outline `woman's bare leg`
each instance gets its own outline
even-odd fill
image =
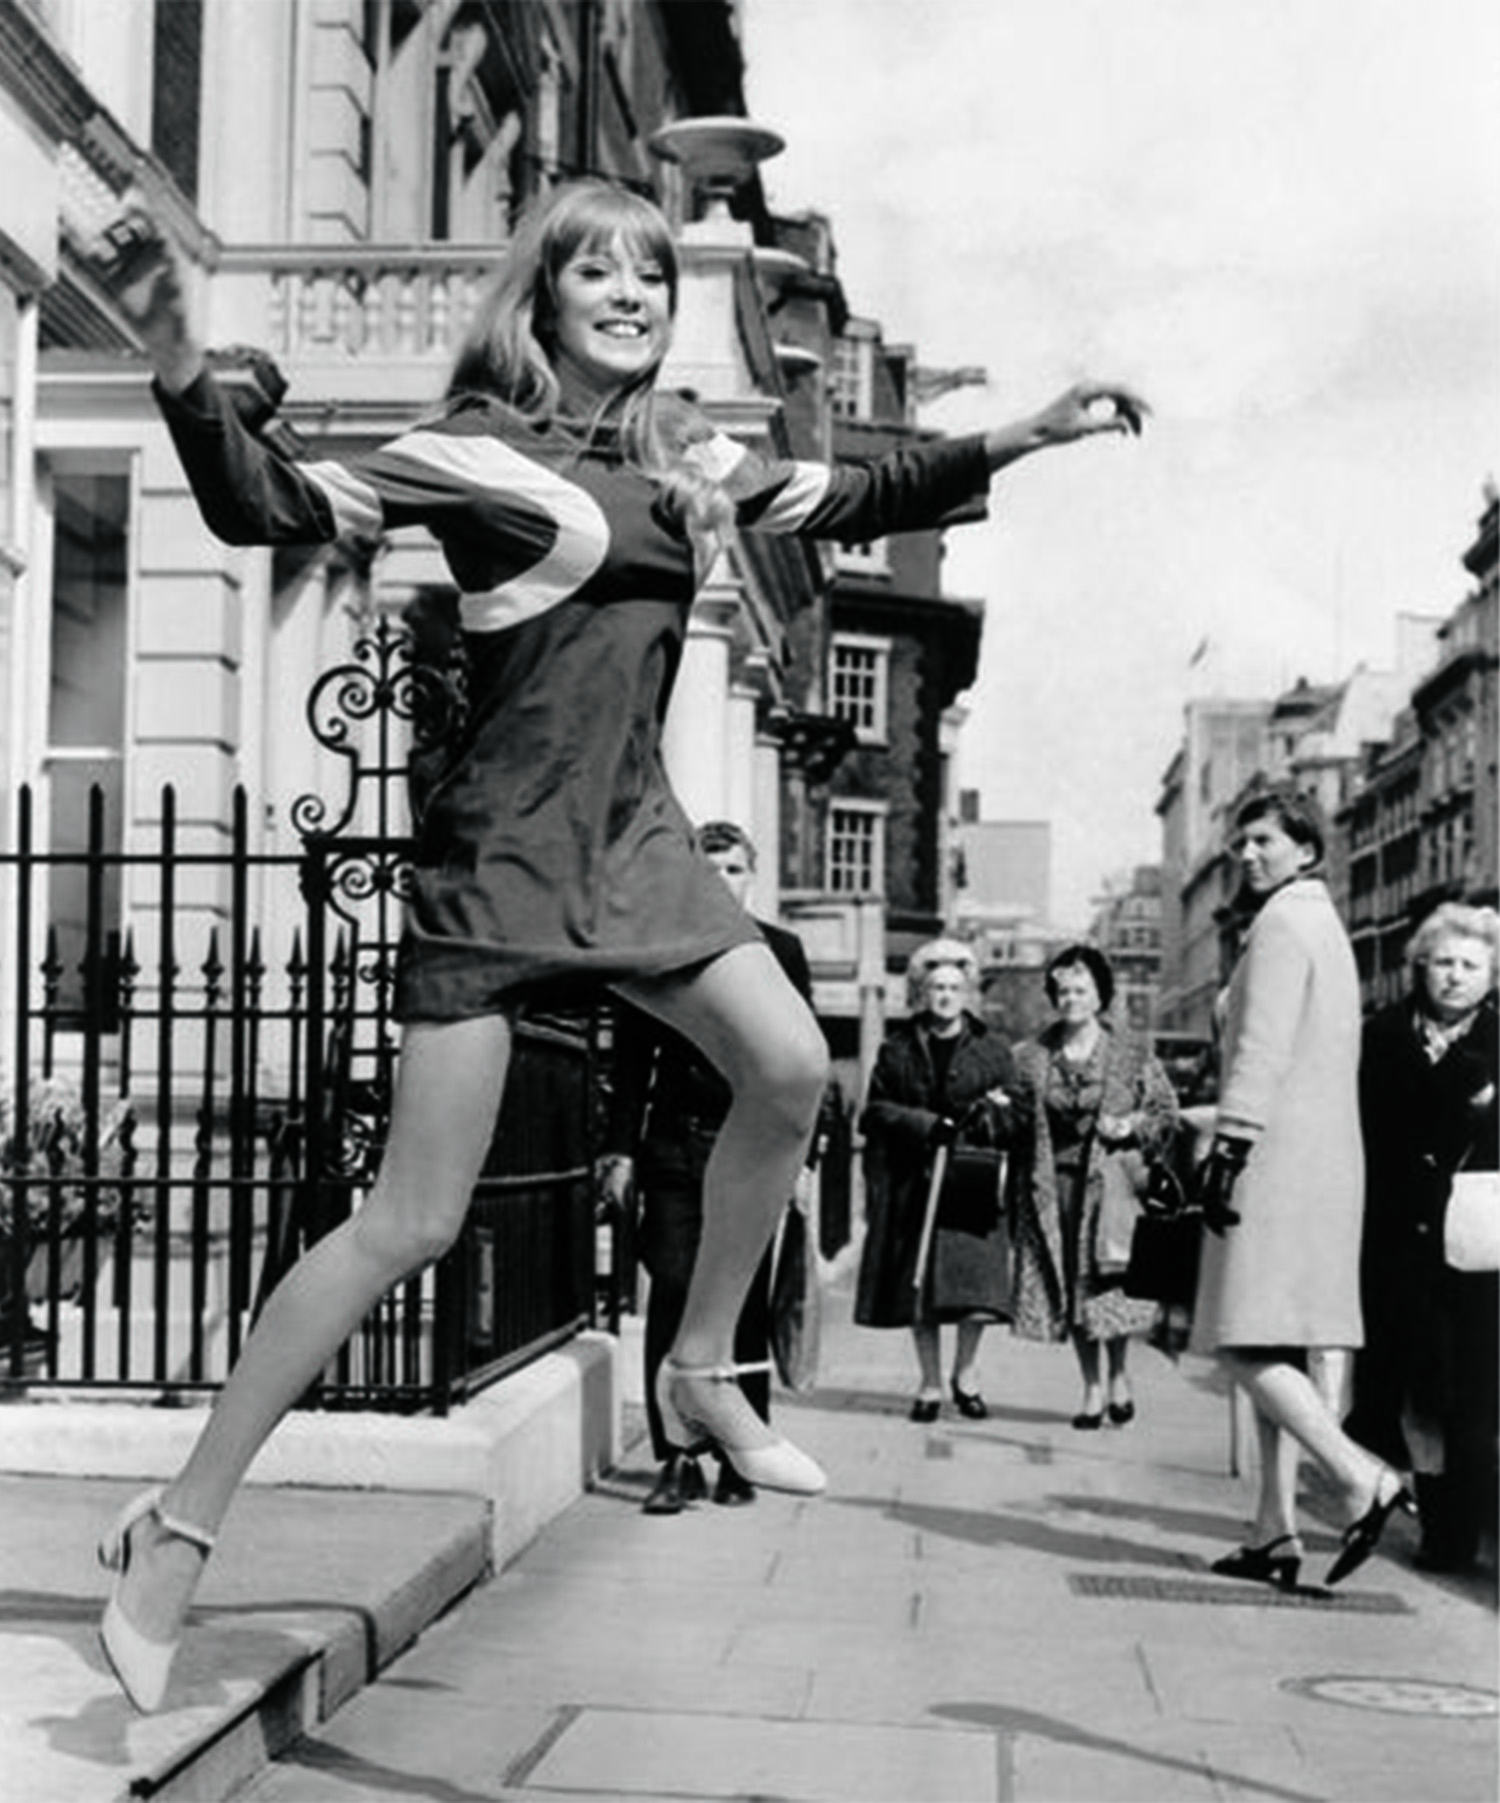
[[[1102,1414],[1104,1407],[1100,1370],[1100,1341],[1075,1329],[1072,1339],[1083,1388],[1083,1395],[1079,1411],[1080,1415],[1090,1417]]]
[[[1301,1448],[1295,1437],[1257,1407],[1253,1411],[1257,1435],[1259,1464],[1257,1508],[1250,1545],[1260,1548],[1297,1532],[1296,1497]]]
[[[387,1147],[376,1182],[359,1211],[309,1249],[275,1288],[181,1473],[168,1488],[163,1505],[169,1514],[215,1533],[245,1472],[271,1431],[386,1291],[446,1251],[461,1226],[493,1133],[510,1050],[510,1024],[496,1016],[450,1024],[409,1027],[402,1048]],[[203,1566],[203,1553],[146,1519],[135,1528],[120,1601],[132,1623],[152,1640],[174,1640]]]
[[[914,1323],[911,1329],[919,1370],[919,1395],[924,1399],[940,1399],[942,1395],[942,1379],[939,1325],[931,1322]]]
[[[1131,1403],[1133,1399],[1128,1373],[1129,1335],[1119,1335],[1108,1338],[1104,1343],[1108,1377],[1108,1402],[1111,1407],[1122,1407]]]
[[[968,1395],[978,1394],[980,1386],[976,1380],[979,1349],[987,1323],[984,1319],[969,1316],[961,1319],[957,1325],[952,1381],[961,1393]]]
[[[1350,1521],[1363,1514],[1380,1493],[1384,1466],[1345,1434],[1307,1374],[1291,1362],[1222,1349],[1218,1357],[1228,1372],[1246,1391],[1259,1417],[1278,1427],[1320,1465],[1334,1484],[1344,1493]],[[1292,1455],[1280,1451],[1268,1461],[1273,1478],[1284,1490],[1267,1505],[1270,1513],[1294,1515],[1294,1501],[1287,1500],[1284,1462]],[[1267,1483],[1267,1442],[1262,1429],[1262,1484]],[[1278,1531],[1290,1532],[1295,1521]],[[1289,1483],[1295,1484],[1294,1468]]]

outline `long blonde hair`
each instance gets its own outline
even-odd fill
[[[533,204],[516,228],[500,274],[482,300],[452,368],[445,392],[447,408],[499,403],[532,424],[549,423],[560,411],[561,393],[554,367],[559,274],[575,256],[621,242],[632,257],[659,266],[667,282],[669,319],[675,322],[679,289],[679,263],[668,223],[654,202],[616,183],[591,176],[562,185]],[[591,433],[605,426],[616,428],[626,460],[659,483],[690,535],[718,538],[732,521],[733,508],[720,487],[683,458],[681,444],[662,416],[656,389],[660,358],[607,401],[590,424]]]

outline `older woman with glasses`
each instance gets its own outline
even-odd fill
[[[1366,1208],[1361,1270],[1366,1342],[1357,1362],[1349,1430],[1413,1475],[1421,1529],[1420,1563],[1429,1569],[1456,1570],[1471,1566],[1496,1518],[1500,1275],[1450,1268],[1444,1255],[1444,1222],[1455,1171],[1497,1171],[1497,951],[1500,917],[1494,909],[1450,902],[1440,905],[1419,927],[1408,949],[1409,993],[1365,1023],[1360,1072],[1360,1107],[1366,1154]]]

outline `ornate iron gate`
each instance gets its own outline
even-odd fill
[[[253,850],[245,792],[235,792],[227,847],[202,851],[182,833],[174,790],[163,790],[153,843],[109,851],[102,793],[93,792],[84,846],[68,853],[37,847],[33,794],[17,795],[15,847],[0,854],[0,912],[9,945],[0,956],[0,1010],[10,1046],[0,1090],[0,1386],[156,1392],[164,1399],[218,1385],[267,1293],[302,1249],[355,1208],[377,1165],[390,1106],[397,1037],[391,1015],[395,952],[410,849],[404,826],[408,772],[419,782],[463,716],[462,666],[419,658],[410,631],[379,617],[309,695],[307,713],[317,743],[346,762],[345,802],[335,817],[320,796],[304,796],[292,811],[301,846],[291,855]],[[321,1405],[436,1410],[587,1326],[596,1310],[592,1165],[594,1026],[586,1016],[551,1016],[521,1026],[497,1133],[464,1235],[445,1259],[386,1298],[341,1351],[308,1400]],[[78,920],[62,929],[48,924],[51,889],[62,871],[83,900]],[[105,908],[113,893],[125,896],[123,929]]]

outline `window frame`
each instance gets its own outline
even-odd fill
[[[883,801],[854,797],[838,797],[830,802],[825,829],[824,856],[826,888],[830,894],[855,900],[884,897],[886,884],[886,824],[890,807]],[[839,880],[840,871],[847,861],[840,858],[839,847],[842,821],[861,820],[867,823],[868,839],[868,882],[858,886],[847,886]]]
[[[854,725],[857,742],[863,745],[887,745],[890,741],[889,723],[890,673],[892,642],[888,637],[839,631],[832,634],[829,641],[828,694],[829,711],[834,717],[848,720]],[[858,714],[846,711],[840,706],[839,659],[841,652],[868,653],[873,660],[871,672],[872,690],[869,710],[871,717],[870,724],[863,723]]]

